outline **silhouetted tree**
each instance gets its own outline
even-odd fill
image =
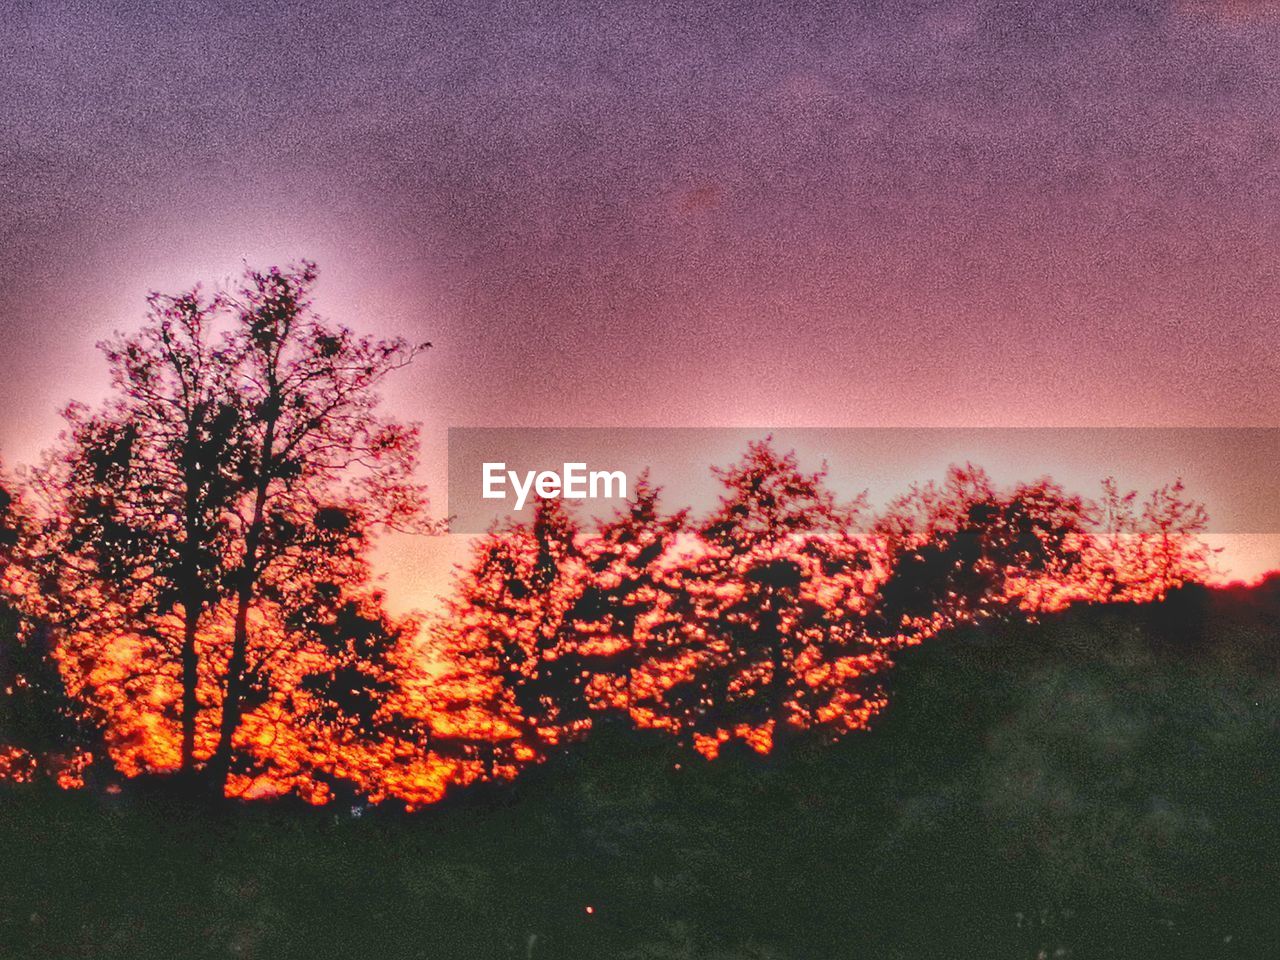
[[[385,614],[381,593],[368,591],[366,583],[320,581],[311,585],[309,600],[291,606],[287,628],[295,634],[295,645],[311,654],[301,659],[298,681],[287,688],[286,695],[309,743],[303,771],[310,780],[324,784],[331,795],[354,802],[356,795],[381,799],[394,781],[392,766],[403,766],[426,753],[430,747],[427,719],[408,708],[403,693],[407,675],[417,671],[410,642],[418,624],[411,618],[398,621]],[[276,755],[268,755],[266,762],[276,761]]]
[[[68,442],[46,469],[41,486],[52,503],[51,540],[62,553],[68,656],[87,686],[123,712],[141,689],[177,681],[181,689],[181,768],[190,771],[203,754],[205,780],[220,793],[244,753],[237,738],[247,713],[263,706],[300,671],[287,665],[307,648],[294,616],[321,583],[361,585],[373,531],[418,522],[425,499],[413,479],[416,430],[378,416],[379,384],[418,352],[403,341],[361,337],[316,315],[309,298],[316,276],[313,264],[249,273],[234,293],[204,300],[197,291],[177,298],[152,297],[152,315],[140,333],[106,344],[115,391],[96,413],[73,407]],[[217,717],[201,744],[198,716],[204,707]],[[102,644],[117,644],[114,656]]]
[[[415,429],[377,416],[378,387],[388,374],[409,364],[417,350],[402,341],[358,337],[348,328],[327,323],[314,312],[309,297],[316,275],[314,264],[293,269],[252,272],[231,302],[236,321],[232,338],[238,362],[238,400],[244,425],[239,468],[243,495],[234,530],[237,564],[229,578],[234,615],[216,746],[208,766],[211,781],[221,788],[230,772],[238,727],[258,673],[250,640],[250,613],[259,600],[285,600],[298,581],[333,568],[341,575],[344,560],[359,557],[372,526],[409,524],[419,518],[424,499],[413,479],[417,441]]]
[[[1075,594],[1084,599],[1106,601],[1142,601],[1163,598],[1169,591],[1190,583],[1203,583],[1211,576],[1212,551],[1202,537],[1207,527],[1207,512],[1202,504],[1189,498],[1181,479],[1157,488],[1140,504],[1136,490],[1122,492],[1114,478],[1104,479],[1100,498],[1090,506],[1090,535]]]
[[[611,518],[599,522],[580,546],[585,560],[585,584],[569,615],[584,668],[590,675],[592,709],[629,715],[635,700],[634,683],[649,654],[650,633],[668,620],[670,600],[681,590],[674,580],[675,562],[672,557],[687,522],[687,510],[665,515],[660,506],[660,491],[645,474],[637,478],[632,496],[624,508]]]
[[[1048,480],[1019,484],[1007,492],[998,491],[984,470],[967,465],[950,468],[943,485],[928,483],[895,500],[874,526],[887,551],[888,572],[882,588],[879,615],[887,636],[902,632],[910,636],[1023,611],[1035,611],[1053,603],[1053,592],[1072,577],[1081,560],[1085,531],[1085,503]]]
[[[98,732],[93,717],[68,695],[58,666],[52,631],[41,618],[41,593],[33,521],[6,479],[0,482],[0,771],[0,775],[23,780],[41,772],[68,782],[76,780],[91,762],[102,761]]]
[[[873,681],[877,653],[864,628],[869,594],[873,588],[872,560],[854,525],[861,503],[839,504],[824,482],[826,472],[802,473],[793,453],[780,454],[766,441],[752,443],[742,461],[715,473],[726,490],[718,509],[698,528],[698,551],[681,570],[687,599],[676,599],[667,631],[654,646],[653,668],[670,678],[660,685],[661,710],[679,731],[705,743],[739,735],[762,747],[781,744],[791,730],[824,726],[839,729],[855,721]]]
[[[73,404],[67,411],[69,443],[59,459],[49,462],[41,484],[57,505],[50,515],[51,547],[64,555],[59,628],[85,636],[109,637],[124,631],[145,639],[146,672],[121,676],[121,696],[133,696],[138,680],[151,685],[154,670],[174,670],[180,683],[181,771],[194,772],[198,721],[201,708],[199,631],[204,617],[225,593],[226,579],[235,559],[230,520],[242,479],[236,474],[241,406],[234,392],[235,346],[215,331],[223,299],[204,297],[198,289],[177,297],[151,294],[148,319],[140,331],[101,344],[110,368],[114,395],[96,412]],[[80,654],[95,655],[82,644]]]
[[[470,566],[458,576],[447,620],[437,625],[436,640],[441,657],[452,667],[443,685],[454,692],[447,708],[455,714],[471,714],[457,722],[461,728],[480,731],[487,776],[495,771],[494,743],[505,743],[508,763],[522,750],[527,756],[539,755],[585,728],[588,722],[587,675],[570,615],[586,586],[584,562],[577,541],[580,531],[559,500],[538,500],[531,522],[508,524],[488,533],[476,546]]]

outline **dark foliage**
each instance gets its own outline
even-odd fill
[[[1274,957],[1278,950],[1280,767],[1274,746],[1280,719],[1280,582],[1252,590],[1189,592],[1155,605],[1083,607],[1038,623],[965,628],[901,656],[892,705],[874,730],[819,749],[798,742],[781,762],[729,750],[714,764],[684,752],[667,738],[601,724],[583,744],[511,785],[471,787],[415,816],[373,809],[360,818],[258,804],[212,821],[148,798],[9,792],[0,801],[0,844],[26,854],[11,860],[0,880],[0,953],[14,958],[293,957],[482,958],[860,958],[1016,960],[1060,956],[1147,960]],[[1203,612],[1194,639],[1170,629],[1188,608]]]

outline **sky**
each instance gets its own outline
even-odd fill
[[[321,264],[320,310],[357,328],[434,342],[434,350],[388,389],[389,409],[424,426],[426,478],[443,498],[446,429],[459,426],[1271,426],[1280,424],[1280,149],[1280,5],[1271,2],[1079,3],[219,3],[18,3],[0,22],[0,448],[6,464],[31,463],[56,434],[65,401],[100,399],[107,378],[94,342],[141,319],[145,292],[224,282],[245,268],[307,257]],[[419,601],[434,591],[457,545],[396,541],[384,553],[393,593]],[[1274,542],[1229,554],[1225,566],[1246,575],[1280,562]]]

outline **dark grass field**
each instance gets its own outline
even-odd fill
[[[100,800],[87,795],[12,789],[0,795],[0,956],[8,958],[597,958],[980,958],[1177,958],[1280,958],[1280,585],[1245,591],[1185,594],[1161,606],[1076,610],[1040,624],[960,633],[904,654],[893,678],[894,704],[875,730],[831,747],[801,746],[786,758],[727,757],[712,764],[682,755],[663,739],[606,729],[569,757],[534,771],[512,788],[461,796],[414,817],[371,811],[360,818],[267,805],[217,813],[190,808],[154,790]]]

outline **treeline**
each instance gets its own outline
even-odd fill
[[[435,658],[448,666],[436,686],[446,692],[435,749],[472,765],[457,772],[460,777],[505,775],[584,734],[594,722],[612,715],[632,724],[663,729],[709,756],[734,739],[767,753],[795,737],[833,737],[863,726],[886,701],[885,672],[894,650],[952,628],[1002,619],[1027,618],[1077,602],[1146,601],[1209,575],[1210,552],[1200,538],[1206,514],[1175,482],[1141,501],[1107,480],[1098,499],[1088,502],[1045,479],[1002,490],[978,467],[953,467],[943,482],[914,487],[879,514],[870,514],[864,499],[843,504],[826,484],[824,471],[809,473],[767,440],[750,444],[740,461],[715,473],[723,489],[718,507],[702,519],[662,509],[658,489],[642,478],[626,511],[583,529],[558,501],[540,501],[530,521],[495,529],[478,543],[470,564],[458,574],[448,612],[429,631]]]
[[[315,267],[249,272],[234,291],[152,297],[145,325],[102,345],[113,377],[110,397],[96,408],[69,407],[66,430],[39,468],[0,496],[3,635],[0,639],[0,774],[114,789],[119,777],[161,773],[187,789],[246,797],[294,792],[315,803],[340,796],[430,802],[452,785],[508,776],[575,741],[604,719],[664,730],[708,755],[735,739],[767,752],[796,737],[832,737],[864,725],[883,703],[892,651],[957,625],[1036,614],[1077,601],[1145,600],[1209,574],[1204,511],[1175,483],[1141,501],[1107,481],[1098,499],[1084,500],[1046,479],[1001,490],[979,468],[953,468],[943,482],[916,487],[875,515],[863,500],[842,503],[825,481],[767,441],[752,444],[739,462],[716,472],[724,491],[718,507],[703,518],[663,508],[658,488],[644,480],[620,515],[583,525],[557,501],[539,502],[530,521],[501,526],[479,540],[443,615],[428,622],[388,615],[369,565],[369,550],[380,529],[432,531],[424,490],[414,482],[417,432],[378,412],[380,385],[423,347],[360,336],[317,315],[310,302]]]

